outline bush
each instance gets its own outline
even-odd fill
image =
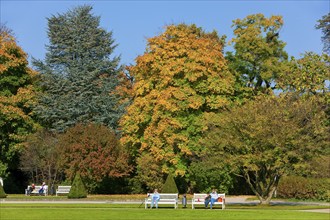
[[[219,190],[217,191],[223,193],[227,193],[232,188],[234,179],[230,175],[230,171],[229,167],[223,164],[219,168],[219,158],[204,158],[200,161],[196,161],[191,163],[190,167],[188,169],[189,175],[189,179],[191,184],[192,192],[211,192],[213,188]]]
[[[0,183],[0,198],[6,198],[7,196],[4,190],[2,185]]]
[[[277,192],[279,197],[285,198],[308,199],[318,200],[330,202],[330,191],[329,187],[330,183],[330,178],[309,178],[294,176],[290,176],[288,177],[284,177],[280,180]]]
[[[162,193],[178,193],[178,189],[174,179],[172,175],[173,174],[169,174],[167,177],[167,178],[162,188]]]
[[[68,195],[68,198],[73,199],[82,198],[86,198],[87,196],[87,192],[82,180],[79,173],[77,173],[73,181],[70,191]]]

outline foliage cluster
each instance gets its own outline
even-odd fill
[[[277,194],[279,197],[284,198],[309,199],[318,200],[323,201],[330,202],[330,191],[329,187],[330,183],[330,178],[309,178],[298,176],[287,176],[282,178],[280,182],[278,187]]]

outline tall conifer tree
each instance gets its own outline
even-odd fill
[[[33,64],[42,74],[42,78],[41,83],[43,90],[40,100],[40,104],[35,109],[44,125],[56,131],[62,131],[80,122],[91,122],[103,124],[115,129],[121,110],[119,109],[118,102],[119,97],[113,92],[118,83],[117,76],[120,70],[119,63],[119,57],[110,58],[116,46],[112,37],[112,32],[108,32],[104,29],[100,27],[100,17],[92,15],[92,6],[79,6],[63,14],[59,14],[48,18],[48,31],[49,43],[45,60],[46,61],[34,60]]]

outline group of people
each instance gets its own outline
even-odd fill
[[[205,208],[207,208],[210,203],[210,208],[211,210],[213,206],[216,201],[218,201],[219,195],[218,197],[217,190],[215,189],[213,189],[211,193],[208,193],[204,200]],[[152,198],[151,199],[151,205],[150,209],[152,209],[155,204],[156,209],[157,207],[158,209],[158,202],[160,198],[160,194],[159,194],[157,189],[155,189],[153,193],[152,195],[151,193]]]
[[[40,189],[39,188],[38,194],[41,195],[45,193],[46,188],[46,184],[47,183],[43,182]],[[27,194],[30,195],[31,195],[31,194],[35,189],[35,184],[33,183],[34,184],[30,184],[32,185],[28,187],[28,189]]]

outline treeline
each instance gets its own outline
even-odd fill
[[[205,32],[200,26],[183,24],[168,25],[160,35],[148,39],[145,52],[136,58],[136,64],[129,66],[121,66],[119,57],[112,56],[116,45],[111,33],[100,27],[100,17],[93,15],[91,6],[79,6],[65,13],[48,17],[48,33],[49,42],[44,60],[32,60],[33,70],[28,65],[27,56],[17,44],[9,27],[1,26],[0,71],[0,143],[1,147],[0,176],[5,177],[5,192],[22,193],[28,183],[46,181],[48,185],[69,184],[78,171],[90,193],[140,193],[161,187],[169,174],[174,176],[180,192],[198,192],[207,191],[214,187],[223,192],[237,193],[254,192],[262,203],[268,203],[283,176],[298,175],[308,177],[329,177],[329,168],[325,165],[329,159],[329,54],[329,14],[318,21],[317,28],[323,30],[324,54],[306,53],[300,58],[289,58],[284,48],[286,44],[279,38],[283,21],[281,16],[272,16],[268,18],[261,14],[255,14],[233,21],[234,38],[227,41],[225,36],[220,36],[215,32]],[[224,48],[229,42],[235,50],[224,54]]]

